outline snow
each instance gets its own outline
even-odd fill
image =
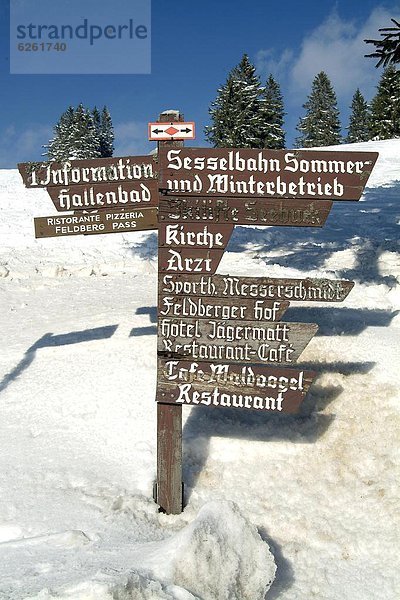
[[[1,418],[0,423],[0,598],[14,600],[27,598],[201,600],[312,600],[398,600],[400,591],[397,549],[399,538],[399,505],[397,488],[399,475],[400,294],[399,223],[400,139],[337,146],[339,150],[379,151],[379,159],[360,203],[336,203],[323,229],[237,227],[218,272],[251,276],[348,278],[357,283],[344,304],[295,303],[286,314],[287,320],[319,323],[320,331],[304,351],[300,362],[320,372],[298,416],[261,415],[226,409],[184,408],[184,479],[186,487],[186,507],[182,515],[170,516],[159,513],[151,497],[156,465],[155,419],[157,242],[155,232],[34,240],[32,218],[55,213],[45,190],[25,190],[17,171],[0,171],[0,288],[3,349],[0,359]]]

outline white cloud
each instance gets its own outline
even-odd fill
[[[294,54],[292,50],[286,48],[278,57],[276,51],[270,48],[271,49],[262,50],[258,51],[255,58],[255,65],[262,81],[265,81],[271,73],[277,80],[282,81],[287,75],[288,68],[293,59]]]
[[[114,128],[115,140],[114,145],[115,147],[114,156],[123,156],[148,154],[153,147],[147,140],[147,134],[148,128],[147,123],[136,121],[128,121],[114,124]]]
[[[10,124],[7,128],[0,133],[0,168],[16,168],[17,162],[22,162],[40,160],[44,151],[42,145],[47,143],[52,135],[52,126],[41,124],[32,124],[23,130],[19,130],[14,124]]]
[[[378,29],[382,27],[387,27],[391,25],[390,19],[400,12],[399,5],[392,10],[381,7],[376,7],[363,24],[359,25],[354,22],[345,21],[335,11],[303,41],[299,55],[290,72],[290,80],[292,93],[296,90],[302,92],[310,90],[311,83],[317,73],[324,70],[331,80],[339,97],[346,98],[351,97],[357,87],[369,98],[374,92],[374,88],[382,71],[375,68],[376,60],[364,57],[372,50],[363,40],[369,38],[377,39],[380,35]]]

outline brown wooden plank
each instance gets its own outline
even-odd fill
[[[61,237],[64,236],[121,233],[157,229],[158,225],[156,208],[145,208],[141,209],[131,209],[127,211],[114,211],[106,210],[95,213],[72,215],[60,215],[45,217],[34,218],[35,234],[35,238]]]
[[[182,406],[157,403],[157,496],[156,501],[167,514],[178,514],[182,512],[183,508],[182,455]],[[158,116],[161,122],[173,121],[183,122],[184,118],[182,114],[174,112],[165,111]],[[178,148],[183,147],[183,141],[171,140],[158,142],[158,153],[161,147]],[[155,400],[159,400],[157,394]]]
[[[187,357],[197,360],[243,363],[266,363],[291,364],[295,362],[318,330],[318,326],[313,323],[290,323],[282,322],[265,324],[252,321],[241,321],[237,324],[221,320],[208,320],[183,318],[179,319],[161,318],[158,322],[158,336],[157,349],[160,356],[180,359]]]
[[[332,302],[342,302],[348,295],[354,285],[353,281],[310,278],[300,279],[255,277],[238,277],[227,275],[185,275],[169,273],[159,279],[159,294],[179,296],[183,295],[198,296],[214,296],[220,298],[241,299],[252,298],[274,300]]]
[[[195,252],[190,248],[182,248],[176,247],[170,248],[160,247],[158,250],[158,270],[160,274],[166,273],[209,274],[214,274],[222,258],[224,250],[196,248]]]
[[[323,227],[332,207],[332,201],[324,200],[315,201],[300,199],[289,199],[281,200],[270,198],[251,198],[189,197],[160,196],[159,205],[159,218],[161,222],[200,222],[241,225],[290,226]]]
[[[158,313],[159,317],[179,318],[195,318],[232,320],[279,321],[290,305],[289,301],[283,301],[256,299],[249,299],[221,298],[209,296],[202,297],[196,296],[182,296],[160,295],[158,302]]]
[[[157,496],[156,501],[167,514],[177,514],[182,513],[182,407],[178,405],[157,403]],[[158,394],[155,399],[159,400]]]
[[[78,160],[67,160],[63,162],[53,162],[49,161],[24,163],[19,163],[18,168],[26,187],[30,188],[47,187],[55,186],[60,187],[108,183],[129,182],[157,178],[157,171],[153,156],[136,156],[101,158]]]
[[[62,188],[54,186],[50,186],[46,189],[57,211],[71,211],[113,209],[111,208],[131,209],[158,206],[158,182],[154,179],[112,183],[99,183],[91,185],[79,185],[69,186]]]
[[[169,360],[158,358],[157,398],[163,402],[181,405],[198,405],[214,407],[229,407],[271,412],[297,413],[304,398],[317,373],[309,370],[268,367],[264,365],[236,365],[220,363],[195,362],[184,360]]]
[[[181,149],[161,149],[159,158],[160,168],[160,189],[171,195],[225,196],[248,197],[302,198],[336,200],[359,200],[379,153],[371,152],[352,152],[316,150],[278,150],[227,148],[183,148]]]

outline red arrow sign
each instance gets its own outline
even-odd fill
[[[169,140],[173,139],[176,140],[195,139],[195,122],[181,122],[177,121],[175,122],[156,122],[148,124],[148,138],[152,141]]]

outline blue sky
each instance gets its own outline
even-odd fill
[[[114,123],[116,155],[148,153],[153,147],[147,140],[147,122],[156,120],[160,111],[171,108],[180,109],[187,120],[196,121],[197,138],[192,145],[207,145],[203,135],[203,126],[208,123],[208,107],[231,68],[239,62],[244,52],[249,55],[263,82],[271,71],[281,85],[287,114],[285,126],[288,146],[293,144],[298,120],[304,113],[302,107],[309,93],[312,79],[321,70],[326,71],[334,86],[338,97],[343,126],[347,126],[349,105],[355,88],[359,87],[368,101],[372,98],[382,69],[375,69],[375,61],[362,56],[371,49],[362,41],[366,37],[376,37],[378,28],[390,25],[390,17],[400,18],[400,2],[378,2],[370,0],[286,0],[282,2],[267,0],[228,0],[175,1],[152,0],[152,72],[148,75],[9,75],[9,0],[0,0],[0,168],[14,168],[17,162],[41,159],[41,145],[47,142],[60,115],[69,105],[108,106]]]

